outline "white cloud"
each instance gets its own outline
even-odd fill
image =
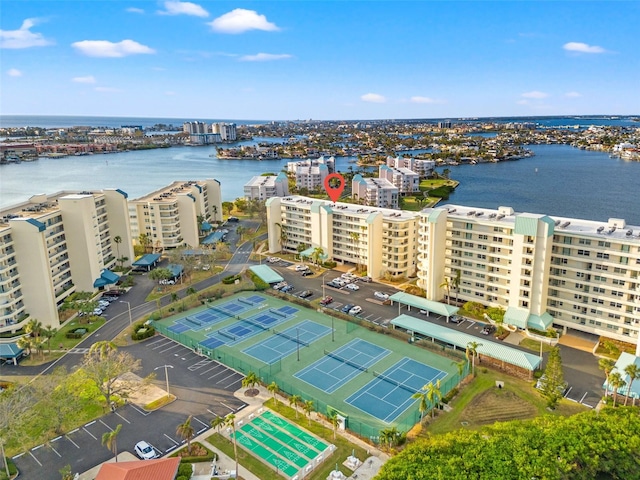
[[[155,50],[132,40],[127,39],[116,43],[102,40],[86,40],[73,43],[72,46],[81,53],[87,56],[96,57],[106,57],[115,58],[138,54],[154,54]]]
[[[252,30],[273,31],[281,30],[273,23],[268,21],[265,15],[258,14],[256,11],[237,8],[215,19],[207,24],[215,31],[220,33],[237,34]]]
[[[0,48],[13,49],[19,49],[50,45],[54,43],[44,38],[42,34],[31,32],[30,29],[38,23],[37,19],[31,18],[24,20],[21,26],[18,30],[0,30]]]
[[[208,17],[209,13],[201,6],[191,2],[171,1],[165,1],[164,3],[165,11],[158,11],[159,14],[164,15],[185,15],[201,17]]]
[[[95,87],[95,91],[103,93],[117,93],[121,92],[121,90],[116,88],[110,87]]]
[[[582,93],[581,95],[580,93],[575,91],[573,91],[565,93],[565,97],[572,98],[577,98],[582,97]]]
[[[7,74],[12,77],[20,77],[22,76],[22,72],[20,70],[13,68],[12,68],[7,71]]]
[[[130,13],[144,14],[146,12],[142,9],[133,7],[130,7],[125,10]]]
[[[538,91],[533,91],[529,92],[526,92],[521,94],[522,97],[532,99],[543,99],[548,97],[549,96],[547,93]]]
[[[360,97],[362,101],[372,103],[385,103],[387,99],[383,96],[378,94],[372,93],[368,93],[366,94],[365,94]]]
[[[606,51],[605,49],[599,46],[595,46],[589,45],[585,43],[579,42],[568,42],[563,45],[563,49],[565,50],[574,52],[595,54],[600,53],[605,53]]]
[[[253,55],[247,55],[243,56],[238,59],[239,61],[256,62],[271,61],[287,59],[292,58],[292,55],[288,54],[277,54],[260,53]]]
[[[410,102],[414,103],[423,104],[429,104],[436,103],[436,101],[435,100],[428,97],[418,96],[414,96],[410,98]]]
[[[72,81],[78,83],[88,84],[92,84],[96,83],[96,78],[91,75],[87,76],[81,77],[76,77],[72,78]]]

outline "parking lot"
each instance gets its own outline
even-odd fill
[[[166,390],[166,382],[164,365],[168,365],[170,392],[177,396],[177,401],[154,412],[147,412],[134,404],[127,404],[108,414],[62,435],[45,445],[40,445],[13,458],[24,479],[56,480],[60,478],[59,470],[69,464],[74,473],[82,473],[114,456],[102,443],[102,435],[116,428],[119,423],[123,426],[117,438],[118,452],[128,451],[135,455],[134,445],[141,440],[148,442],[161,457],[185,443],[176,433],[176,428],[192,414],[192,423],[197,435],[209,428],[214,417],[237,412],[247,405],[232,394],[241,387],[243,375],[223,365],[195,354],[192,350],[164,337],[157,336],[139,344],[121,349],[142,360],[142,370],[138,373],[141,377],[155,372],[154,385]]]

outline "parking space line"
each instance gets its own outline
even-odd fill
[[[52,447],[54,446],[50,446],[51,450],[59,456],[59,458],[62,458],[62,455],[54,448]]]
[[[236,411],[238,411],[246,407],[248,405],[245,403],[244,402],[241,406],[236,409]]]
[[[219,375],[226,373],[227,369],[223,369],[223,370],[217,373],[216,374],[209,377],[207,378],[210,380],[214,378]]]
[[[76,444],[69,436],[69,434],[65,435],[66,436],[64,437],[68,440],[75,446],[79,449],[80,449],[79,445]],[[76,430],[77,432],[77,429]]]
[[[233,371],[231,374],[225,377],[217,382],[216,383],[218,384],[222,382],[223,381],[227,380],[227,379],[232,377],[236,375],[235,371],[234,373]]]
[[[144,416],[148,416],[148,415],[153,412],[146,412],[140,409],[134,405],[133,404],[129,404],[129,406],[139,413]]]
[[[176,344],[173,345],[163,350],[160,350],[159,353],[164,353],[168,352],[173,349],[179,346]]]
[[[234,409],[227,405],[223,402],[220,402],[220,404],[227,408],[232,412],[235,411]]]
[[[163,433],[163,435],[176,445],[179,445],[179,443],[177,442],[172,438],[165,433]]]
[[[54,442],[60,439],[61,438],[63,437],[61,436],[57,436],[59,437],[54,438],[51,440],[50,441],[50,442]]]
[[[199,375],[201,375],[205,374],[209,372],[218,368],[219,368],[219,365],[215,363],[213,367],[206,370]],[[213,363],[215,362],[210,362]]]
[[[117,412],[115,412],[116,415],[129,424],[131,423],[130,421],[121,415]]]
[[[111,431],[113,431],[113,430],[110,426],[105,423],[100,419],[99,421],[108,429]]]
[[[468,320],[466,321],[471,323],[470,324],[468,327],[465,327],[468,329],[474,326],[477,322]]]
[[[233,385],[241,380],[242,379],[238,379],[236,380],[235,380],[223,386],[224,389],[228,389],[231,385]]]
[[[38,460],[31,452],[31,451],[28,452],[30,455],[36,462],[41,467],[43,466]]]
[[[83,430],[90,435],[90,436],[96,440],[97,440],[97,437],[96,437],[84,427],[83,426]]]

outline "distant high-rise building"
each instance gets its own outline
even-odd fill
[[[220,134],[221,140],[229,142],[237,140],[237,129],[236,124],[232,123],[226,123],[221,122],[217,123],[212,123],[212,132],[215,134]]]
[[[193,135],[196,134],[204,134],[209,133],[210,129],[208,124],[203,122],[193,121],[195,122],[184,122],[183,127],[183,132]]]
[[[288,182],[288,177],[282,172],[275,176],[276,175],[263,176],[255,176],[248,182],[244,186],[244,194],[245,198],[250,199],[265,200],[272,197],[279,197],[289,195]]]
[[[438,122],[438,128],[440,128],[447,129],[452,128],[452,122],[449,120],[444,120],[446,121],[442,121]]]

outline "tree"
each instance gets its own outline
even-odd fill
[[[631,363],[624,368],[624,372],[629,376],[629,381],[627,387],[627,391],[625,400],[624,404],[626,407],[631,392],[631,388],[634,380],[640,376],[640,367],[633,363]],[[635,396],[633,399],[632,405],[635,406]]]
[[[275,404],[278,405],[278,401],[276,397],[276,395],[279,391],[279,387],[277,383],[274,381],[272,383],[267,386],[267,390],[272,394],[274,401]]]
[[[428,402],[427,393],[427,384],[422,389],[410,396],[415,399],[419,399],[419,405],[420,419],[422,420],[426,411],[427,411],[429,406]]]
[[[152,380],[152,374],[141,381],[118,378],[125,373],[139,371],[141,367],[141,361],[124,352],[119,352],[116,346],[109,342],[96,342],[85,355],[81,367],[88,380],[92,383],[103,397],[107,406],[111,407],[113,398],[126,398],[133,392],[142,388]]]
[[[192,418],[191,414],[184,423],[178,425],[176,430],[176,434],[180,436],[184,440],[186,440],[187,444],[187,450],[191,455],[191,440],[195,434],[195,430],[191,423]]]
[[[390,427],[381,431],[380,434],[380,439],[381,443],[387,443],[390,451],[393,446],[397,444],[398,441],[401,436],[401,432],[399,432],[395,426],[394,427]]]
[[[296,418],[298,418],[298,403],[301,399],[302,398],[298,395],[291,395],[289,399],[289,404],[291,407],[292,405],[295,410],[296,414]]]
[[[459,269],[455,269],[455,274],[453,278],[452,279],[452,286],[455,290],[456,294],[455,301],[457,306],[459,300],[458,299],[459,292],[461,280],[461,270]]]
[[[219,433],[220,428],[225,425],[226,421],[224,417],[217,416],[211,421],[211,425],[213,429],[214,427],[218,432]]]
[[[615,408],[616,404],[618,391],[623,388],[626,384],[626,382],[618,371],[614,371],[610,373],[608,382],[613,390],[613,405]]]
[[[478,354],[477,351],[478,348],[483,345],[483,344],[473,341],[474,342],[469,342],[467,345],[466,351],[467,359],[469,358],[469,355],[471,355],[472,363],[472,375],[476,376],[475,375],[475,359]]]
[[[337,412],[334,411],[331,415],[328,416],[328,419],[333,429],[333,436],[334,440],[336,439],[336,435],[337,429],[340,424],[340,420],[338,416]]]
[[[33,383],[22,386],[11,386],[0,393],[0,458],[3,463],[3,468],[6,472],[8,478],[10,478],[8,463],[6,460],[4,449],[6,444],[18,444],[22,443],[30,438],[29,432],[23,427],[27,422],[38,414],[37,410],[35,406],[38,400]]]
[[[158,282],[159,285],[162,280],[168,280],[174,277],[174,276],[171,270],[167,268],[156,268],[149,273],[148,278]]]
[[[462,361],[458,362],[451,362],[456,366],[459,377],[457,388],[460,388],[461,383],[464,377],[464,373],[467,365],[468,363],[465,361]]]
[[[141,233],[138,238],[139,243],[142,247],[144,253],[148,253],[151,251],[152,247],[152,240],[149,236],[149,235],[145,233]]]
[[[254,395],[258,393],[257,390],[254,389],[255,385],[259,383],[259,379],[256,373],[250,370],[242,381],[242,388],[249,388],[248,395]]]
[[[443,282],[439,285],[439,288],[445,288],[446,292],[447,304],[450,304],[450,287],[451,287],[448,276],[446,277]]]
[[[108,449],[114,453],[116,463],[118,460],[117,441],[117,437],[122,427],[122,424],[118,424],[114,430],[106,432],[102,435],[102,445],[106,446]]]
[[[235,466],[236,476],[240,475],[239,474],[238,469],[238,462],[237,445],[236,432],[235,415],[231,413],[225,417],[225,425],[232,428],[233,432],[233,444],[234,448]]]
[[[598,362],[599,369],[603,370],[605,374],[605,397],[609,396],[608,395],[609,380],[609,376],[615,366],[614,360],[607,358],[600,358]]]
[[[43,327],[42,322],[36,319],[30,319],[25,326],[25,332],[35,339],[37,343],[42,332]]]
[[[122,237],[118,235],[114,237],[113,238],[113,242],[114,242],[116,246],[117,258],[120,258],[119,246],[122,242]]]
[[[222,202],[222,207],[223,213],[224,213],[229,216],[231,213],[234,207],[234,203],[233,202],[225,201],[226,202]]]
[[[564,381],[559,347],[557,346],[551,350],[545,370],[543,375],[544,379],[541,386],[541,392],[547,399],[548,408],[555,409],[559,401],[563,397],[564,391]]]
[[[285,246],[288,240],[287,226],[280,223],[276,223],[275,225],[279,228],[279,234],[280,244],[281,250]]]
[[[18,339],[16,343],[18,347],[22,349],[27,350],[27,355],[31,354],[32,349],[34,349],[36,345],[34,339],[30,337],[24,336]]]
[[[324,254],[324,250],[323,248],[319,246],[320,247],[315,247],[313,251],[311,256],[313,260],[316,265],[318,264],[319,260]]]
[[[314,410],[314,403],[312,400],[308,400],[303,403],[303,409],[308,419],[308,423],[310,427],[310,416],[311,414]]]
[[[247,229],[241,225],[240,224],[237,228],[236,226],[236,234],[238,235],[240,242],[242,242],[243,236],[247,231]]]
[[[439,405],[439,401],[442,395],[440,389],[440,380],[438,380],[435,385],[431,382],[423,386],[421,390],[413,394],[412,397],[420,400],[419,409],[422,419],[425,412],[431,407],[432,417],[435,416],[435,408]]]

